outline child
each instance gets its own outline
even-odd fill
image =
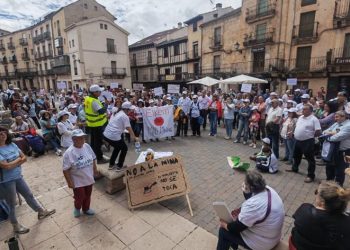
[[[256,167],[259,171],[274,174],[278,172],[278,163],[277,159],[273,153],[272,152],[270,147],[264,147],[262,150],[263,154],[259,156],[257,156],[256,161]]]
[[[262,149],[265,147],[271,147],[271,142],[269,138],[265,138],[262,140],[263,144],[262,147],[260,151],[256,153],[254,153],[254,156],[250,156],[249,158],[251,159],[249,160],[256,161],[257,156],[258,156],[263,154]]]
[[[252,112],[251,116],[249,120],[249,127],[252,138],[252,143],[248,146],[255,148],[256,148],[256,142],[257,132],[259,131],[259,127],[260,115],[258,112],[258,108],[255,106],[251,109],[252,111]]]

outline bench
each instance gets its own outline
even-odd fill
[[[104,178],[105,184],[105,191],[109,194],[113,194],[124,189],[125,189],[125,183],[123,182],[123,178],[125,173],[124,171],[120,172],[117,172],[113,170],[108,170],[108,165],[106,164],[102,165],[97,165],[97,169]]]

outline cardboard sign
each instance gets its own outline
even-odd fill
[[[287,81],[287,85],[292,86],[296,86],[297,84],[297,78],[288,78]]]
[[[154,88],[154,92],[155,96],[162,96],[163,95],[163,91],[162,87],[156,87],[158,88]]]
[[[67,84],[66,81],[57,81],[57,89],[66,89],[67,88]]]
[[[117,89],[118,87],[118,83],[110,83],[110,88],[113,89]]]
[[[180,93],[180,85],[168,84],[168,93],[175,94]]]
[[[143,89],[143,84],[135,84],[137,83],[133,84],[133,90],[137,90],[142,91]]]
[[[169,105],[170,106],[152,107],[148,107],[141,110],[142,112],[144,132],[144,139],[146,140],[174,136],[175,131],[174,127],[174,123],[173,106]]]
[[[180,196],[187,195],[189,191],[186,174],[184,170],[182,161],[179,156],[171,156],[148,162],[141,163],[127,168],[125,173],[124,180],[126,187],[129,208],[131,209],[144,206],[166,200]]]
[[[252,84],[247,84],[243,83],[241,87],[241,92],[246,93],[250,93],[252,89]]]

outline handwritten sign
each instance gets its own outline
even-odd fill
[[[250,93],[252,89],[252,84],[247,84],[243,83],[241,87],[241,92],[246,93]]]
[[[125,174],[124,180],[126,187],[129,208],[131,209],[143,206],[181,196],[188,194],[189,190],[186,174],[184,170],[182,161],[179,156],[171,156],[148,162],[141,163],[127,168]]]
[[[181,93],[180,92],[180,85],[170,84],[168,84],[168,93],[173,94]]]
[[[154,88],[154,92],[155,96],[159,96],[163,95],[163,91],[162,87],[156,87],[158,88]]]
[[[135,83],[133,85],[133,90],[139,90],[139,91],[143,90],[143,84]]]
[[[297,84],[297,78],[288,78],[287,81],[287,85],[292,86],[296,86]]]
[[[117,89],[118,87],[118,83],[113,82],[111,83],[110,84],[110,88],[113,89]]]
[[[66,81],[57,81],[57,89],[66,89],[67,88],[67,84]]]

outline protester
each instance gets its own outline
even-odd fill
[[[272,145],[273,152],[278,160],[279,157],[279,142],[280,126],[282,115],[283,110],[279,106],[279,101],[276,99],[272,99],[271,102],[271,107],[268,111],[266,121],[266,132],[272,144]]]
[[[69,115],[70,113],[64,110],[63,110],[58,113],[58,123],[57,125],[58,133],[60,137],[61,145],[63,148],[67,148],[71,146],[73,144],[72,137],[72,131],[76,128],[71,122],[69,119]]]
[[[296,112],[297,112],[296,108],[290,108],[288,111],[288,117],[284,120],[280,134],[281,134],[281,138],[285,141],[285,155],[282,161],[287,161],[287,164],[291,165],[293,162],[294,151],[295,143],[294,132],[297,120],[297,116]]]
[[[90,216],[95,214],[95,211],[90,208],[91,196],[92,191],[92,187],[94,183],[94,177],[99,175],[96,164],[96,156],[93,151],[91,147],[85,142],[85,138],[86,134],[80,129],[72,130],[72,135],[73,145],[71,145],[63,155],[63,173],[69,188],[73,189],[74,197],[74,209],[73,213],[74,217],[81,217],[81,208],[83,213]]]
[[[231,97],[227,97],[226,100],[225,102],[224,100],[224,119],[226,132],[226,136],[225,139],[227,140],[231,139],[232,135],[233,128],[234,122],[234,111],[235,105],[232,103],[233,101]]]
[[[207,93],[204,89],[204,92],[203,90],[200,97],[199,95],[198,101],[200,110],[200,114],[203,119],[203,130],[207,129],[206,128],[207,123],[208,111],[209,105],[211,101],[209,97],[208,98]]]
[[[176,136],[180,136],[180,129],[182,129],[184,133],[184,136],[187,136],[188,131],[189,115],[191,104],[192,103],[190,98],[187,95],[187,91],[183,91],[182,95],[183,96],[179,98],[177,106],[181,108],[183,113],[184,114],[180,117],[182,118],[178,120],[178,127],[177,131]]]
[[[249,127],[249,120],[251,113],[251,109],[249,105],[250,104],[250,100],[248,99],[244,99],[243,101],[243,105],[240,109],[239,114],[239,124],[236,139],[234,142],[235,143],[240,143],[240,140],[242,136],[242,132],[244,133],[243,138],[243,143],[244,145],[247,144],[248,139]]]
[[[246,175],[244,183],[242,185],[242,189],[244,196],[246,199],[241,206],[239,215],[232,223],[228,223],[222,220],[220,222],[219,237],[217,246],[217,250],[221,250],[238,249],[239,245],[247,249],[262,250],[271,249],[279,243],[281,237],[284,218],[284,206],[282,200],[274,189],[266,185],[266,183],[262,175],[256,171],[248,171]]]
[[[8,130],[4,127],[0,127],[0,199],[4,199],[8,205],[10,210],[9,213],[9,218],[15,234],[24,234],[29,232],[29,229],[20,224],[17,220],[15,211],[17,192],[25,199],[30,208],[31,208],[38,213],[38,220],[43,219],[55,213],[55,210],[46,210],[37,202],[22,175],[22,169],[21,165],[27,161],[26,157],[16,145],[11,142],[11,137]]]
[[[49,143],[54,151],[55,151],[56,155],[61,156],[62,154],[62,152],[59,147],[59,143],[55,135],[56,123],[51,117],[52,116],[50,112],[45,110],[42,113],[41,120],[40,118],[40,123],[42,130],[42,134],[44,139],[46,143]]]
[[[261,138],[265,138],[266,136],[265,125],[266,127],[266,115],[267,113],[265,101],[263,96],[259,96],[258,99],[258,106],[257,106],[259,114],[260,114],[259,127],[258,136],[259,140]]]
[[[23,136],[29,133],[29,125],[25,122],[23,120],[21,116],[17,116],[15,119],[15,124],[14,122],[11,126],[11,133],[15,136]]]
[[[242,95],[243,94],[239,93],[235,96],[237,97],[233,100],[233,104],[235,105],[234,114],[234,122],[233,127],[234,129],[238,129],[239,123],[239,111],[242,106],[243,106],[243,102]]]
[[[201,136],[200,129],[200,123],[199,119],[200,115],[200,110],[199,106],[198,97],[199,96],[195,95],[192,98],[193,100],[191,104],[190,113],[189,115],[190,117],[192,132],[192,136]]]
[[[278,172],[278,161],[272,151],[270,147],[263,147],[262,152],[262,154],[257,156],[256,159],[256,168],[260,171],[265,173],[269,173],[274,174]]]
[[[252,139],[252,143],[249,146],[256,148],[258,131],[259,131],[259,125],[260,117],[261,117],[256,106],[254,106],[251,110],[251,116],[249,119],[249,124],[250,134]]]
[[[221,103],[218,99],[218,95],[217,94],[213,94],[211,102],[209,105],[209,113],[210,127],[210,131],[209,136],[216,136],[217,134],[217,122],[219,116],[220,118],[222,111],[222,107]]]
[[[296,250],[342,250],[349,249],[350,243],[350,216],[345,213],[350,197],[350,189],[344,189],[334,182],[322,182],[315,192],[315,205],[305,203],[300,206],[293,215],[294,220],[294,226],[292,230],[292,234],[289,241],[289,249]]]

